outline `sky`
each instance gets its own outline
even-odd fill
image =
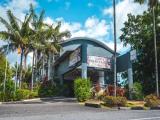
[[[24,19],[24,16],[26,12],[29,8],[30,3],[32,3],[33,4],[35,8],[37,13],[40,13],[41,10],[45,10],[45,22],[49,24],[52,24],[58,21],[62,21],[62,24],[61,31],[69,30],[71,33],[73,38],[74,37],[87,37],[94,38],[103,42],[109,47],[112,49],[114,48],[113,35],[113,15],[112,0],[0,0],[0,16],[6,19],[7,19],[6,12],[9,8],[10,9],[12,10],[15,16],[22,20]],[[131,13],[135,15],[144,13],[142,12],[146,10],[147,10],[147,5],[139,5],[138,3],[134,3],[133,0],[116,0],[116,14],[117,20],[116,18],[117,32],[117,48],[118,52],[122,54],[126,52],[130,49],[129,45],[124,47],[122,42],[120,42],[119,37],[121,35],[121,31],[120,29],[124,27],[123,23],[127,20],[127,14]],[[12,65],[15,62],[17,58],[14,52],[8,56],[8,58]],[[5,28],[1,23],[0,26],[0,31],[5,29]],[[28,61],[32,61],[31,60],[32,55],[29,55]],[[5,43],[0,41],[0,46]]]

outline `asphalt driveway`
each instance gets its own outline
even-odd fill
[[[109,110],[100,108],[96,108],[84,107],[83,105],[79,105],[75,100],[76,99],[64,98],[58,98],[56,99],[36,100],[35,101],[15,104],[4,104],[0,105],[0,120],[160,120],[160,111],[156,110]]]

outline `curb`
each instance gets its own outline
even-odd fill
[[[20,101],[16,101],[4,102],[0,102],[0,106],[2,104],[26,104],[27,102],[32,103],[42,103],[44,99],[45,100],[47,100],[45,101],[55,99],[56,100],[65,98],[62,96],[59,97],[50,97],[40,98],[26,99]],[[69,101],[71,99],[72,102],[72,98],[67,98]],[[39,101],[38,102],[38,100],[39,100]],[[42,100],[42,101],[41,102],[41,100]]]
[[[89,107],[100,108],[101,108],[101,105],[100,104],[92,103],[85,103],[85,106]]]
[[[132,107],[129,109],[134,110],[145,110],[145,108],[140,106],[136,106],[138,107]]]
[[[23,104],[27,102],[33,102],[37,100],[42,100],[53,99],[51,98],[35,98],[33,99],[25,99],[20,101],[16,101],[4,102],[0,102],[0,106],[2,104],[18,104],[22,103]],[[39,101],[39,103],[40,103],[40,102]]]
[[[150,107],[150,110],[160,110],[160,107]]]

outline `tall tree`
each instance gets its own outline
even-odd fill
[[[124,23],[125,27],[123,28],[122,29],[122,35],[120,36],[120,40],[124,42],[124,45],[130,44],[132,48],[137,50],[138,55],[137,60],[137,62],[133,64],[133,67],[134,81],[138,81],[138,82],[142,83],[144,92],[145,94],[154,93],[156,85],[154,68],[153,66],[155,65],[154,62],[155,59],[154,52],[153,29],[152,12],[149,10],[145,12],[144,11],[143,15],[137,15],[137,16],[129,14],[128,16],[128,20]],[[157,49],[159,53],[160,51],[160,34],[157,34]],[[155,13],[156,13],[158,17],[160,14],[160,9],[156,9]],[[157,33],[159,33],[160,31],[160,29],[157,25]],[[160,66],[160,61],[158,61],[158,65]],[[156,16],[156,20],[158,23],[158,19]],[[160,55],[158,55],[158,59],[160,59]]]
[[[30,21],[32,17],[32,14],[28,15],[27,13],[23,22],[22,22],[16,18],[10,10],[8,10],[7,13],[8,19],[9,21],[6,20],[1,17],[0,18],[0,22],[4,25],[7,30],[5,31],[0,31],[0,39],[8,42],[8,45],[3,45],[0,49],[1,52],[7,54],[11,52],[18,50],[16,49],[20,47],[21,51],[20,69],[20,82],[21,84],[22,77],[23,61],[24,54],[28,48],[28,47],[30,44],[30,38],[29,38],[32,33],[32,32],[29,26]],[[7,51],[7,47],[9,46],[9,48]]]
[[[47,58],[48,68],[48,77],[50,77],[50,72],[51,67],[50,67],[52,59],[55,54],[59,53],[60,49],[61,48],[59,43],[63,38],[64,37],[70,37],[70,32],[68,31],[60,32],[61,22],[57,22],[59,23],[56,25],[49,25],[45,23],[44,22],[44,15],[45,13],[43,9],[40,14],[41,15],[38,15],[36,14],[34,9],[32,5],[31,4],[30,11],[33,15],[32,25],[33,27],[34,35],[32,36],[33,42],[34,40],[33,46],[34,50],[34,54],[35,62],[36,72],[31,72],[33,73],[32,76],[33,76],[32,79],[34,79],[34,73],[37,73],[39,65],[38,63],[44,63],[44,59]],[[44,64],[41,64],[43,69],[44,69]],[[34,66],[34,62],[33,60],[33,64]],[[50,79],[52,78],[48,78]]]
[[[138,3],[142,4],[148,1],[148,5],[150,9],[151,7],[152,12],[153,26],[154,39],[154,43],[155,55],[155,67],[156,81],[156,93],[159,98],[159,85],[158,82],[159,84],[158,79],[158,69],[157,54],[157,50],[156,41],[157,43],[156,38],[156,28],[155,23],[156,25],[155,20],[155,8],[157,7],[159,0],[148,0],[150,1],[146,0],[135,0],[135,2],[140,2]]]

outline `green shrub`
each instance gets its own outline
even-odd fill
[[[144,96],[143,97],[142,86],[140,83],[136,82],[133,84],[133,89],[132,93],[134,101],[135,100],[143,100]]]
[[[2,92],[1,93],[0,97],[1,96],[0,100],[3,101],[10,101],[14,100],[14,88],[15,90],[14,85],[14,81],[12,80],[7,80],[5,86],[5,94]],[[2,90],[3,92],[3,84],[1,84],[0,89],[1,92]]]
[[[29,89],[28,84],[26,82],[22,82],[21,84],[21,88],[24,89]]]
[[[111,96],[107,96],[104,98],[104,102],[106,106],[113,107],[118,105],[119,106],[125,106],[127,102],[127,99],[124,97],[117,97]]]
[[[36,91],[31,91],[29,95],[29,98],[34,98],[38,97],[38,92]]]
[[[156,106],[160,105],[160,101],[155,95],[151,94],[151,95],[146,96],[144,100],[146,102],[145,105],[147,107],[158,107]]]
[[[90,80],[86,79],[83,79],[79,78],[75,80],[74,83],[74,92],[75,96],[77,99],[77,100],[81,102],[84,101],[88,100],[91,96],[91,91],[90,93],[91,85]]]
[[[2,92],[0,92],[0,101],[3,101],[4,97],[4,93]]]
[[[15,94],[15,100],[17,100],[28,99],[30,95],[30,90],[24,89],[18,89]]]
[[[48,97],[55,96],[57,92],[57,89],[55,85],[52,85],[51,81],[47,81],[43,82],[40,86],[38,91],[38,95],[41,97]]]

